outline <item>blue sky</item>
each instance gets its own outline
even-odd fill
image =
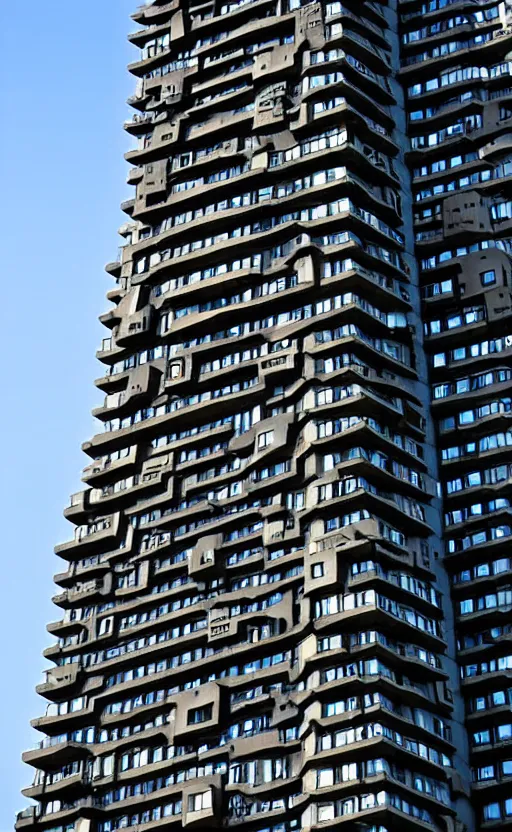
[[[0,338],[3,346],[0,436],[3,440],[0,504],[2,508],[1,552],[3,585],[0,612],[0,703],[2,752],[0,756],[0,832],[11,832],[16,811],[25,805],[19,789],[32,783],[33,770],[20,762],[21,752],[33,745],[39,736],[30,728],[30,719],[44,714],[45,702],[34,693],[45,664],[40,652],[52,642],[45,625],[61,616],[50,600],[54,592],[52,575],[66,567],[53,553],[53,545],[72,537],[72,527],[61,515],[71,493],[80,488],[80,473],[87,461],[79,446],[96,430],[89,410],[103,399],[92,383],[102,370],[94,355],[103,333],[96,317],[109,306],[103,295],[113,285],[102,267],[115,257],[119,241],[116,230],[124,220],[118,204],[130,194],[125,181],[128,166],[122,157],[132,142],[121,126],[128,113],[125,101],[135,85],[124,66],[138,54],[126,41],[127,32],[138,28],[128,15],[136,8],[136,0],[49,0],[25,0],[5,5],[0,32],[0,78],[2,97],[0,230],[2,273],[2,301],[0,309]]]

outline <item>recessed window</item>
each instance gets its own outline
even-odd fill
[[[182,376],[182,362],[175,362],[170,364],[169,371],[169,377],[172,379],[176,379]]]
[[[201,564],[209,563],[214,562],[214,550],[210,549],[211,550],[206,550],[202,553],[201,558]]]
[[[495,777],[494,768],[493,764],[488,766],[482,767],[477,770],[477,775],[476,779],[479,781],[483,780],[492,779]]]
[[[274,431],[270,430],[263,433],[258,436],[258,449],[262,449],[266,447],[271,444],[272,444],[274,436]]]
[[[317,563],[319,564],[314,564],[311,568],[311,574],[312,578],[320,578],[324,576],[324,564],[322,563]]]
[[[213,808],[212,807],[212,797],[211,790],[206,791],[206,792],[189,795],[188,802],[188,812],[194,811],[195,812]]]
[[[486,286],[495,284],[496,282],[495,270],[490,270],[480,273],[480,279],[482,286]]]
[[[322,769],[317,771],[317,788],[321,788],[334,785],[334,773],[332,769]]]
[[[188,715],[188,725],[199,724],[208,721],[212,719],[213,711],[213,704],[208,705],[198,709],[189,710]]]
[[[333,820],[335,816],[334,806],[333,802],[328,804],[318,805],[317,812],[317,816],[318,822],[322,822],[330,820]]]
[[[109,618],[105,618],[100,621],[98,633],[99,636],[105,635],[110,633],[112,629],[112,619],[110,616]]]
[[[493,820],[500,819],[501,815],[499,803],[494,803],[484,806],[483,812],[484,816],[484,820]]]

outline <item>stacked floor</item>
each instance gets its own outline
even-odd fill
[[[132,15],[139,27],[130,37],[141,57],[128,68],[137,78],[133,120],[124,125],[136,145],[127,155],[135,196],[121,206],[127,215],[119,259],[106,267],[114,282],[102,322],[109,331],[98,354],[106,373],[95,382],[106,398],[94,414],[103,427],[86,445],[85,489],[72,497],[65,515],[75,526],[73,539],[55,549],[66,565],[55,578],[62,618],[48,626],[58,641],[44,653],[54,664],[37,690],[49,700],[46,715],[33,721],[44,739],[23,757],[36,771],[33,785],[23,791],[38,804],[18,814],[17,829],[38,832],[153,832],[243,826],[246,832],[321,830],[465,832],[512,825],[512,749],[510,485],[512,475],[511,258],[512,87],[507,4],[472,0],[304,2],[300,0],[154,1]]]

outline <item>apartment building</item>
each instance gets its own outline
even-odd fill
[[[466,832],[512,826],[512,574],[511,533],[512,429],[512,246],[512,33],[509,2],[470,0],[308,2],[304,0],[154,0],[135,11],[133,119],[125,124],[133,198],[125,202],[119,259],[107,265],[109,310],[100,317],[108,333],[100,347],[98,433],[85,443],[84,488],[64,511],[74,530],[56,549],[63,568],[56,576],[58,619],[47,627],[57,641],[44,654],[53,663],[38,690],[48,701],[46,713],[32,722],[42,740],[23,757],[33,770],[33,784],[22,792],[36,804],[18,814],[16,829],[38,832],[148,832],[243,827],[245,832],[310,830]]]

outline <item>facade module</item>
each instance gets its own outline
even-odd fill
[[[127,217],[119,260],[106,266],[114,282],[102,322],[109,331],[98,354],[105,372],[95,383],[106,399],[93,413],[103,427],[86,445],[85,489],[72,497],[65,516],[75,525],[73,540],[56,547],[64,568],[55,578],[61,617],[48,628],[58,641],[44,653],[53,664],[38,690],[48,701],[45,715],[33,721],[43,739],[23,756],[36,775],[24,794],[37,804],[18,814],[16,828],[28,832],[149,832],[236,827],[253,832],[345,829],[349,832],[467,832],[512,826],[512,599],[511,495],[512,459],[512,232],[512,33],[507,2],[472,0],[302,2],[298,0],[154,0],[134,12],[139,29],[129,37],[141,56],[128,68],[137,79],[133,120],[124,125],[137,146],[127,154],[135,197],[122,204]]]

